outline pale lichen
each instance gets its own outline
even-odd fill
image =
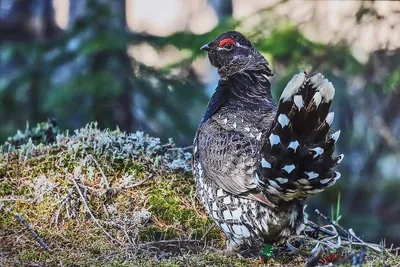
[[[23,134],[20,130],[14,137],[10,138],[6,142],[0,149],[5,155],[12,152],[18,154],[21,160],[25,160],[30,157],[37,156],[46,152],[50,148],[65,148],[68,154],[73,158],[82,158],[87,161],[83,156],[89,154],[98,157],[106,157],[112,163],[119,160],[123,160],[136,159],[140,157],[144,157],[153,162],[155,167],[159,167],[160,164],[167,169],[176,170],[183,170],[187,172],[191,171],[190,163],[191,159],[191,153],[186,152],[181,148],[176,148],[171,138],[167,144],[162,144],[159,138],[150,137],[142,132],[130,133],[121,132],[119,129],[112,131],[108,129],[100,130],[96,122],[93,122],[80,129],[74,131],[72,137],[68,133],[60,133],[58,129],[51,132],[58,133],[52,143],[44,137],[39,137],[46,134],[50,126],[44,128],[43,124],[38,124],[34,130],[27,129]],[[33,135],[37,139],[34,143]]]

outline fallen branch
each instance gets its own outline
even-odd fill
[[[26,229],[28,229],[35,238],[36,240],[46,251],[51,252],[50,248],[49,247],[37,233],[36,231],[32,229],[32,228],[24,219],[20,214],[16,213],[14,213],[14,214],[19,221],[24,225]]]

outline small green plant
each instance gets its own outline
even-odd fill
[[[331,218],[334,222],[338,223],[342,216],[341,217],[340,210],[341,194],[339,190],[337,201],[336,207],[335,209],[334,205],[331,205]],[[336,213],[335,211],[336,208]]]

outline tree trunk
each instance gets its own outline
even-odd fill
[[[210,5],[212,6],[216,13],[219,19],[225,19],[232,16],[233,12],[233,9],[232,0],[209,0]]]
[[[132,72],[131,61],[127,54],[126,50],[120,51],[101,51],[91,56],[93,60],[89,60],[91,66],[88,66],[94,74],[103,71],[116,73],[115,77],[122,85],[122,89],[117,97],[111,100],[108,96],[100,96],[92,95],[93,99],[93,109],[94,119],[99,122],[111,122],[118,125],[122,130],[132,131],[134,128],[134,118],[132,110],[133,100],[133,92],[130,80],[126,73]],[[89,12],[96,12],[94,6],[103,8],[105,7],[111,13],[108,17],[104,16],[102,20],[95,24],[88,34],[95,35],[104,30],[110,31],[117,30],[126,30],[125,0],[112,1],[102,0],[71,0],[70,5],[70,12],[69,27],[72,28],[81,17],[89,15]],[[109,66],[110,59],[116,59],[119,63],[118,67],[124,70],[115,70],[115,66]]]
[[[14,42],[41,41],[52,37],[61,31],[56,25],[54,9],[52,4],[52,0],[32,0],[28,1],[18,0],[2,0],[2,10],[0,14],[1,33],[2,41]],[[37,43],[33,46],[35,50],[31,60],[25,57],[16,56],[12,59],[11,63],[6,66],[11,73],[11,69],[25,69],[28,63],[33,66],[30,73],[29,88],[27,95],[28,119],[32,122],[43,120],[40,101],[42,92],[42,61],[43,53],[41,45]]]
[[[2,9],[0,15],[0,25],[2,40],[15,41],[24,41],[28,40],[48,38],[53,36],[60,31],[55,22],[55,18],[54,9],[52,4],[52,0],[31,0],[27,1],[19,0],[1,0]]]

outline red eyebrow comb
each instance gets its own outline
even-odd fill
[[[221,40],[219,44],[220,47],[223,47],[225,44],[230,43],[231,45],[235,45],[235,43],[232,39],[228,38]]]

